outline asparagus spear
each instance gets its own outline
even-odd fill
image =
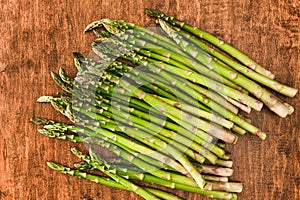
[[[215,162],[215,159],[212,159],[212,153],[211,155],[208,151],[204,151],[204,149],[199,146],[195,145],[192,141],[192,143],[182,139],[184,139],[184,138],[179,136],[175,136],[176,141],[178,139],[181,143],[186,145],[187,144],[191,144],[188,146],[205,156],[213,163]],[[200,161],[200,162],[204,162],[198,159],[200,159],[200,157],[198,156],[196,157],[194,156],[199,154],[197,153],[190,153],[190,150],[187,150],[186,153],[193,158]],[[165,131],[166,132],[162,133],[168,137],[170,137],[173,133],[174,132],[169,132],[169,133]],[[135,120],[133,120],[137,122],[141,120],[135,118]],[[167,140],[170,141],[170,140],[164,137],[163,136],[163,140]],[[181,145],[175,142],[176,144],[176,146],[180,146],[181,147]],[[145,122],[141,124],[144,125],[145,125],[146,122]],[[126,130],[126,132],[129,132],[129,130]],[[108,122],[107,119],[104,121]],[[103,106],[99,105],[97,106],[101,106],[101,107]],[[157,127],[154,129],[158,129]],[[132,132],[131,130],[131,134],[133,134]],[[109,107],[109,105],[106,106]],[[183,148],[179,148],[182,149],[184,149]],[[169,134],[172,133],[171,135]],[[74,107],[73,108],[74,110]],[[125,117],[126,119],[126,116]]]
[[[221,93],[233,98],[234,99],[243,101],[246,104],[252,107],[257,110],[261,110],[263,104],[257,100],[234,89],[218,82],[201,75],[191,70],[181,69],[173,66],[166,63],[164,63],[160,65],[161,68],[182,77],[202,85],[211,89],[219,93]],[[93,50],[97,53],[99,52],[100,47],[102,51],[106,49],[104,47],[103,49],[103,44],[100,45],[94,42],[93,46]],[[112,50],[116,48],[114,45],[113,49],[107,50],[108,52],[114,51]],[[148,56],[154,56],[154,53],[149,54],[148,52]],[[212,70],[206,69],[210,72]],[[108,44],[108,41],[104,41],[107,42]],[[144,64],[146,63],[145,61]]]
[[[144,182],[154,183],[155,184],[173,188],[175,189],[179,189],[187,191],[193,191],[198,190],[198,188],[192,187],[192,189],[187,189],[185,185],[169,182],[171,181],[164,180],[146,173],[134,171],[131,171],[126,168],[119,167],[115,168],[111,166],[111,169],[115,171],[115,173],[119,175],[120,176],[126,177],[130,179],[143,181]],[[225,180],[229,179],[227,177],[207,176],[205,177],[209,178],[207,180],[211,179],[215,182],[210,182],[205,186],[204,190],[211,190],[212,187],[217,188],[215,189],[219,191],[234,192],[241,192],[242,188],[242,186],[240,183],[224,181],[225,177]],[[84,162],[84,163],[80,162],[82,163],[77,163],[73,166],[83,170],[87,170],[98,169],[94,167],[94,166]],[[223,181],[220,182],[219,180],[223,180]]]
[[[201,63],[197,63],[197,61],[187,54],[182,55],[182,50],[179,50],[178,47],[172,47],[174,46],[169,47],[169,43],[164,42],[164,40],[160,41],[160,45],[154,42],[152,37],[147,36],[142,32],[138,30],[132,29],[122,33],[123,34],[116,34],[115,27],[110,28],[110,24],[105,23],[105,28],[110,31],[112,29],[113,29],[112,33],[115,33],[114,37],[109,38],[112,39],[119,39],[126,42],[128,48],[137,51],[142,54],[147,55],[147,53],[142,49],[148,49],[155,54],[150,55],[161,58],[162,60],[162,56],[165,57],[163,60],[172,64],[177,65],[176,61],[180,63],[184,64],[185,68],[189,67],[215,80],[221,81],[224,84],[237,89],[240,89],[240,87],[233,83],[233,82],[223,78],[219,74],[206,69]],[[99,41],[109,41],[107,39]],[[148,40],[143,38],[148,38]],[[178,54],[178,50],[180,51]]]
[[[153,158],[175,169],[183,174],[188,174],[188,173],[181,165],[171,158],[164,155],[145,146],[139,144],[133,141],[108,130],[107,129],[97,128],[94,126],[90,126],[90,125],[83,128],[79,128],[79,127],[52,121],[48,121],[37,119],[36,119],[31,120],[35,123],[44,125],[44,128],[52,130],[63,131],[70,131],[82,134],[84,135],[98,138],[103,139],[103,138],[112,143],[117,144],[115,145],[121,144],[121,146],[128,146],[128,144],[130,144],[130,148],[134,151],[140,152],[143,154]]]
[[[226,142],[233,143],[235,142],[237,138],[230,134],[230,133],[220,129],[204,121],[199,119],[195,119],[194,117],[190,115],[186,115],[179,110],[169,105],[153,96],[146,93],[138,89],[137,89],[127,81],[123,79],[120,82],[120,86],[122,87],[136,96],[136,97],[144,100],[158,110],[166,114],[169,118],[173,119],[173,116],[169,113],[172,113],[179,116],[181,116],[183,121],[191,124],[194,126],[199,127],[205,131],[206,131],[211,134],[212,134],[216,137],[222,137],[222,140],[226,140]]]
[[[236,123],[243,128],[249,131],[250,132],[259,135],[263,140],[266,136],[265,133],[262,132],[258,129],[252,126],[252,125],[245,121],[241,118],[228,111],[225,110],[220,106],[211,101],[209,101],[200,94],[197,94],[196,98],[210,107],[216,110],[219,114],[223,115],[231,120]],[[185,90],[189,90],[191,88],[187,87],[186,86]],[[243,129],[238,132],[243,131],[240,133],[244,133]],[[148,64],[151,65],[151,63]],[[157,68],[160,69],[160,68],[161,67]],[[191,93],[194,91],[190,92]],[[179,85],[181,85],[180,83]]]
[[[223,126],[224,127],[228,129],[231,129],[233,126],[233,122],[227,120],[221,117],[216,115],[200,109],[195,107],[183,104],[177,101],[175,101],[162,97],[157,96],[157,98],[158,98],[173,106],[181,109],[187,112],[196,116],[201,116],[205,119],[207,120]]]
[[[108,165],[102,162],[102,163],[97,159],[97,155],[95,154],[90,150],[90,157],[85,155],[77,149],[76,148],[72,148],[71,150],[73,154],[74,154],[78,157],[84,160],[90,164],[95,168],[101,171],[107,175],[111,178],[118,183],[119,183],[125,187],[129,190],[136,193],[137,194],[146,199],[153,200],[159,200],[159,198],[158,198],[141,187],[120,176],[113,172]]]
[[[197,133],[200,133],[198,130]],[[206,139],[207,139],[206,135],[205,138]],[[64,110],[63,113],[64,115]],[[106,85],[105,87],[107,87]],[[107,91],[107,88],[106,89]],[[209,146],[210,146],[210,145],[209,144]],[[208,146],[207,145],[207,147],[208,147]]]
[[[201,175],[200,174],[194,167],[186,157],[182,153],[172,146],[170,145],[166,146],[162,146],[163,144],[162,142],[154,138],[150,138],[155,141],[152,142],[158,142],[159,145],[163,147],[166,151],[180,162],[185,169],[185,170],[189,172],[189,173],[194,179],[197,183],[199,187],[203,189],[205,182]],[[138,137],[136,133],[133,138],[137,138]],[[151,145],[151,141],[148,143],[146,144]],[[131,135],[135,134],[133,133],[135,132],[131,132]],[[116,136],[115,134],[115,137],[119,137],[121,136]],[[84,127],[88,127],[90,126],[86,126]],[[138,133],[141,134],[141,132]]]
[[[217,157],[213,154],[196,144],[192,142],[194,141],[189,141],[185,140],[188,144],[181,144],[179,139],[183,139],[184,138],[179,136],[174,133],[168,131],[153,124],[145,130],[144,126],[147,126],[148,122],[141,119],[136,118],[132,118],[132,122],[127,120],[128,117],[125,113],[123,116],[121,112],[115,111],[114,119],[123,124],[118,124],[110,122],[108,118],[101,123],[105,124],[100,126],[106,129],[106,126],[109,122],[109,129],[113,129],[117,131],[122,131],[129,135],[129,136],[134,138],[159,151],[166,151],[171,155],[176,158],[181,154],[171,146],[167,145],[167,143],[171,144],[183,153],[183,152],[192,158],[202,163],[204,159],[199,153],[210,160],[213,164],[216,161]],[[81,110],[81,113],[94,118],[97,119],[101,116],[97,115],[101,113],[95,111],[96,115],[92,112]],[[104,110],[101,117],[101,121],[106,116],[110,116],[111,114]],[[173,137],[174,141],[166,137],[171,135],[175,135]],[[128,127],[128,124],[134,127],[136,128],[132,128]],[[190,150],[192,149],[197,150],[197,151]]]
[[[191,44],[189,44],[187,40],[180,35],[169,25],[165,22],[159,19],[159,22],[164,31],[180,46],[188,53],[192,55],[197,59],[207,66],[212,68],[212,70],[219,71],[222,75],[236,83],[246,89],[255,96],[263,102],[273,111],[281,117],[285,117],[289,112],[285,105],[280,102],[277,97],[273,95],[256,83],[236,71],[232,70],[228,70],[228,68],[215,61],[214,61],[212,57],[199,52],[197,48]]]
[[[105,185],[109,186],[126,190],[126,187],[125,187],[111,179],[84,172],[76,169],[72,169],[59,164],[58,164],[51,162],[47,162],[47,164],[51,169],[73,176],[95,182],[96,183]],[[197,188],[193,191],[190,191],[201,194],[215,198],[231,200],[233,200],[237,199],[237,195],[235,193],[231,193],[215,191],[204,191]],[[168,200],[172,199],[176,200],[180,200],[181,198],[175,196],[169,193],[159,190],[147,187],[142,187],[146,190],[150,192],[160,198]],[[185,187],[188,189],[191,187]]]
[[[60,139],[74,142],[79,143],[81,142],[91,144],[95,144],[95,145],[99,144],[103,146],[106,146],[102,143],[106,143],[103,140],[95,137],[89,137],[79,136],[71,134],[67,134],[64,132],[59,132],[51,130],[43,129],[38,129],[39,132],[44,135],[48,137]],[[232,169],[228,168],[213,166],[205,164],[193,163],[193,164],[197,166],[197,168],[200,172],[204,173],[204,178],[206,173],[207,174],[211,174],[215,176],[228,177],[232,175],[233,171]],[[121,160],[118,158],[105,158],[105,159],[108,163],[113,164],[119,166],[122,162],[126,162],[127,161],[123,159]],[[134,153],[135,157],[140,157],[142,161],[143,160],[140,156],[140,154]],[[151,164],[155,164],[152,162],[151,160]],[[128,165],[128,162],[124,164]]]
[[[223,115],[227,118],[228,118],[239,125],[240,126],[245,129],[252,133],[257,134],[260,138],[265,139],[266,135],[258,129],[245,121],[241,118],[240,118],[232,113],[223,109],[223,108],[216,104],[210,101],[207,101],[207,99],[204,99],[203,96],[198,94],[197,97],[197,99],[201,100],[203,103],[207,104],[217,111],[219,114]],[[187,89],[189,89],[188,86]],[[174,118],[173,119],[174,121]]]
[[[264,68],[251,59],[246,55],[223,41],[222,41],[210,34],[198,28],[194,27],[191,26],[173,17],[171,17],[156,10],[149,9],[145,9],[145,12],[150,16],[156,17],[157,18],[162,19],[191,33],[192,34],[197,36],[209,42],[234,57],[241,62],[246,66],[263,75],[270,78],[270,79],[274,79],[275,76],[269,71]]]
[[[192,35],[186,34],[183,30],[179,29],[175,29],[177,30],[186,37],[192,42],[213,56],[217,58],[216,62],[217,62],[226,66],[225,63],[229,66],[233,68],[246,76],[254,80],[259,83],[264,85],[274,90],[279,93],[283,94],[290,97],[294,97],[297,93],[297,89],[285,85],[273,79],[269,78],[254,71],[235,61],[224,55],[218,51],[210,47],[206,44]]]
[[[62,173],[66,174],[91,181],[100,184],[108,186],[125,190],[129,190],[128,187],[121,184],[109,178],[107,178],[88,173],[78,170],[69,168],[59,164],[51,162],[47,162],[47,164],[51,169],[62,172]],[[182,199],[178,197],[169,193],[159,190],[147,187],[142,187],[142,189],[160,198],[167,200],[172,199],[176,200],[180,200]]]

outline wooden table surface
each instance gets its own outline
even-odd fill
[[[39,104],[34,101],[41,95],[52,95],[59,90],[52,81],[49,72],[58,70],[59,66],[65,65],[68,72],[75,75],[72,57],[72,51],[78,51],[88,55],[93,35],[83,33],[86,24],[101,18],[121,19],[146,26],[153,26],[155,21],[142,12],[145,7],[157,8],[210,32],[240,49],[270,70],[276,75],[276,79],[299,89],[300,45],[300,2],[296,0],[206,0],[197,1],[177,0],[122,1],[102,0],[98,1],[60,0],[54,1],[18,0],[1,0],[0,9],[0,103],[1,118],[0,123],[0,199],[40,199],[59,200],[100,199],[107,200],[140,199],[135,194],[88,182],[50,170],[46,165],[45,161],[56,161],[71,166],[75,159],[68,150],[75,144],[47,138],[37,133],[37,127],[28,121],[33,117],[44,117],[66,121],[66,119],[53,110],[49,105]],[[235,173],[231,180],[244,182],[244,190],[239,196],[241,200],[300,199],[300,171],[299,94],[294,98],[282,98],[295,106],[295,113],[283,120],[265,108],[259,113],[254,111],[250,116],[255,124],[268,132],[268,138],[263,142],[253,135],[243,136],[232,149]],[[194,194],[176,191],[178,195],[186,199],[210,199]],[[83,145],[75,145],[82,149]]]

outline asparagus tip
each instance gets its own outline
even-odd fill
[[[100,21],[94,21],[96,22],[93,22],[87,25],[83,32],[84,32],[84,33],[92,30],[97,27],[100,27],[101,25],[102,24],[98,22]]]
[[[150,16],[155,17],[156,17],[162,13],[157,10],[152,9],[148,8],[146,8],[145,7],[144,12]]]
[[[38,98],[37,101],[38,102],[43,103],[47,103],[51,102],[51,101],[53,98],[53,96],[42,96]]]
[[[74,167],[81,170],[91,170],[92,168],[93,167],[86,162],[77,162],[79,163],[74,163]]]
[[[58,137],[62,138],[61,136],[65,135],[63,134],[65,133],[56,132],[52,130],[44,129],[38,129],[38,132],[44,135],[44,136],[51,137]]]
[[[80,158],[83,158],[84,154],[78,149],[75,147],[71,147],[71,152],[75,155]]]
[[[59,74],[62,78],[63,77],[66,75],[66,70],[65,72],[64,68],[60,67],[59,70]]]
[[[46,162],[47,166],[54,170],[61,171],[62,170],[62,166],[56,163],[52,162]]]
[[[50,120],[39,118],[31,118],[30,121],[38,125],[47,125],[50,121]]]
[[[72,53],[74,57],[80,61],[84,60],[85,58],[81,53],[77,52],[74,52]]]
[[[51,72],[51,76],[55,83],[57,83],[59,86],[60,81],[61,83],[61,77],[60,79],[59,75],[52,71]]]

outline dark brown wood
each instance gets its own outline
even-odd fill
[[[200,1],[174,0],[160,1],[156,0],[146,1],[103,1],[48,1],[26,0],[22,1],[2,0],[0,5],[0,48],[0,110],[1,114],[0,127],[0,199],[62,199],[66,200],[93,199],[139,199],[135,194],[99,185],[55,172],[46,167],[45,161],[56,161],[71,165],[75,159],[68,150],[75,144],[46,138],[36,132],[37,127],[28,121],[33,117],[45,117],[67,121],[64,117],[57,114],[49,105],[38,104],[34,101],[41,95],[53,94],[59,89],[53,83],[49,74],[50,70],[57,71],[59,66],[65,65],[68,72],[75,73],[71,52],[79,51],[85,54],[89,53],[92,34],[82,34],[85,25],[95,20],[102,18],[122,19],[146,26],[153,26],[155,22],[142,12],[145,7],[156,8],[175,16],[212,33],[242,50],[267,68],[273,71],[277,80],[292,86],[299,88],[300,44],[299,38],[300,22],[300,4],[298,0],[258,0],[254,1],[246,0],[204,0]],[[251,135],[242,136],[237,144],[231,148],[233,155],[235,173],[231,179],[244,182],[244,191],[239,195],[240,199],[258,200],[265,199],[300,199],[300,170],[299,93],[296,98],[282,98],[295,106],[295,114],[284,119],[280,119],[265,108],[261,113],[253,112],[251,117],[256,125],[269,132],[267,140],[263,142]],[[210,199],[203,198],[199,195],[176,191],[178,195],[186,199]]]

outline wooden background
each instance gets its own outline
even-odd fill
[[[118,1],[106,0],[101,1],[57,0],[53,1],[23,0],[0,0],[0,110],[1,114],[0,127],[0,199],[57,199],[61,200],[98,199],[110,200],[139,199],[135,194],[92,183],[52,171],[46,166],[45,161],[57,161],[71,166],[74,159],[68,149],[75,144],[47,138],[37,133],[37,127],[28,121],[33,117],[44,117],[66,121],[66,119],[53,110],[49,105],[38,104],[34,101],[41,95],[53,94],[59,89],[52,82],[49,72],[58,70],[58,66],[65,65],[68,72],[75,74],[71,53],[76,50],[85,54],[89,53],[92,35],[81,33],[88,23],[101,18],[122,19],[142,25],[153,26],[155,22],[142,12],[144,7],[156,8],[201,27],[242,50],[267,68],[273,71],[279,81],[299,88],[300,46],[299,36],[300,24],[300,4],[298,0],[203,0],[199,1],[177,0],[160,1],[156,0],[142,1]],[[300,176],[299,93],[295,99],[283,98],[296,107],[295,113],[285,119],[280,119],[265,108],[261,113],[254,112],[250,115],[257,125],[269,132],[269,136],[264,143],[254,136],[248,135],[240,139],[237,145],[231,148],[233,155],[235,173],[231,179],[244,182],[244,191],[239,196],[241,200],[284,199],[300,199]],[[208,199],[197,195],[176,191],[177,194],[186,199]]]

